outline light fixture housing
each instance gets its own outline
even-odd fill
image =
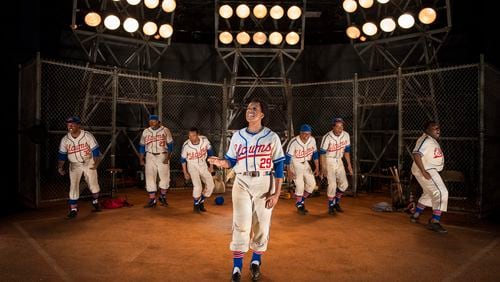
[[[228,19],[233,16],[233,11],[232,7],[226,4],[227,5],[222,5],[219,9],[219,15],[223,18]]]
[[[90,12],[86,14],[84,19],[85,23],[89,26],[94,27],[98,26],[101,22],[102,21],[101,17],[98,13],[94,12]]]
[[[157,24],[151,21],[149,21],[145,23],[143,27],[143,33],[146,35],[150,36],[154,35],[157,31],[158,29]]]
[[[132,33],[138,30],[139,26],[139,24],[137,20],[134,18],[130,17],[124,20],[123,25],[124,30],[130,33]]]
[[[374,0],[358,0],[360,6],[363,8],[367,9],[372,7],[374,3]]]
[[[415,20],[413,16],[409,13],[405,13],[398,17],[398,24],[401,28],[406,29],[412,28],[415,23]]]
[[[160,26],[159,30],[159,34],[161,37],[166,39],[167,38],[171,37],[173,33],[173,27],[169,24],[164,24]]]
[[[380,21],[380,27],[382,31],[387,32],[391,32],[395,30],[396,26],[396,24],[395,20],[391,17],[386,17]]]
[[[257,19],[261,19],[265,17],[266,17],[267,13],[267,9],[265,5],[261,4],[257,4],[253,9],[253,13],[254,15]]]
[[[108,15],[104,20],[104,25],[107,29],[112,30],[116,30],[120,25],[120,20],[117,16],[113,15]]]
[[[348,13],[352,13],[356,11],[357,7],[357,3],[353,0],[344,0],[342,4],[344,10]]]
[[[241,45],[245,45],[249,43],[251,38],[250,39],[250,35],[246,32],[242,31],[244,32],[239,32],[236,37],[236,41]]]
[[[295,20],[301,17],[302,11],[299,7],[295,6],[291,6],[287,11],[287,15],[289,19]]]
[[[360,37],[361,33],[361,32],[357,26],[351,25],[353,26],[349,26],[346,30],[346,33],[348,37],[352,39],[356,39]]]
[[[300,37],[298,33],[291,31],[293,32],[290,32],[286,35],[285,40],[289,45],[295,45],[300,41]]]
[[[256,32],[255,34],[254,32],[252,39],[253,37],[253,42],[258,45],[262,45],[267,41],[267,37],[265,33],[263,32]]]
[[[236,11],[237,16],[241,18],[241,19],[245,19],[246,18],[250,15],[250,11],[249,7],[245,4],[241,4],[237,6]]]
[[[162,9],[167,13],[173,12],[175,10],[176,6],[176,1],[174,0],[163,0],[162,5]]]
[[[424,8],[419,12],[418,17],[419,21],[424,24],[431,24],[435,21],[437,17],[437,13],[436,12],[433,8],[427,7],[425,8]]]
[[[376,34],[378,30],[377,26],[372,22],[366,22],[366,23],[362,25],[362,29],[363,33],[369,36],[372,36]]]
[[[284,15],[284,10],[281,6],[277,5],[274,5],[270,10],[270,15],[273,19],[277,20],[281,19]]]
[[[269,36],[269,43],[272,45],[278,45],[282,43],[283,39],[283,37],[281,33],[279,32],[272,32]]]
[[[219,33],[219,41],[224,44],[229,44],[233,41],[233,37],[231,33],[227,31],[226,31]]]
[[[144,0],[144,4],[147,8],[151,9],[155,9],[159,4],[159,0]]]

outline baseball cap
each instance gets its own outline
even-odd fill
[[[301,124],[300,131],[301,132],[311,132],[312,130],[311,126],[307,124],[303,124],[302,126]]]
[[[336,117],[332,119],[332,124],[339,123],[337,122],[345,123],[343,119],[339,117]]]
[[[81,122],[80,118],[77,116],[71,116],[72,117],[68,117],[66,120],[66,123],[73,123],[80,124]]]
[[[157,115],[150,115],[149,118],[149,120],[154,120],[159,121],[159,116]]]

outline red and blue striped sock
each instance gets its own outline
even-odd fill
[[[262,251],[254,251],[252,256],[252,260],[251,262],[252,264],[256,264],[260,265],[261,263],[261,257],[264,252]]]
[[[233,251],[233,262],[234,268],[238,268],[241,271],[243,263],[244,252],[238,251]]]
[[[433,210],[432,221],[435,222],[440,222],[441,217],[442,213],[442,211],[440,210]]]

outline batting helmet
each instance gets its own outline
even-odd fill
[[[222,205],[224,204],[224,200],[223,196],[219,196],[215,198],[215,201],[216,205]]]

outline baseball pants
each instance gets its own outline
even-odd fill
[[[425,206],[432,207],[433,210],[439,210],[445,212],[447,211],[448,197],[448,191],[441,177],[436,169],[430,169],[426,171],[431,175],[431,179],[429,180],[424,177],[419,169],[412,170],[413,174],[422,188],[423,193],[417,202]]]
[[[230,244],[230,250],[235,251],[247,252],[250,248],[255,251],[266,251],[268,243],[271,220],[272,210],[265,207],[267,193],[274,193],[275,185],[273,178],[270,176],[254,177],[237,174],[232,190],[233,214],[232,240]]]
[[[316,186],[316,181],[313,173],[309,163],[306,161],[304,162],[292,162],[292,168],[295,173],[295,179],[293,180],[295,184],[295,194],[298,196],[303,196],[304,190],[311,194]]]
[[[168,154],[161,154],[155,155],[151,153],[147,153],[146,158],[145,168],[146,186],[146,190],[149,192],[157,192],[157,178],[159,175],[159,187],[162,189],[169,189],[170,175],[169,163],[165,164],[163,162]]]
[[[342,192],[346,190],[348,186],[348,183],[344,166],[342,159],[334,158],[327,158],[327,178],[328,182],[327,195],[329,197],[335,197],[336,193],[336,189],[339,188]]]
[[[70,189],[69,196],[70,200],[78,200],[80,195],[80,182],[82,174],[83,174],[85,180],[89,188],[92,193],[99,193],[100,189],[98,182],[97,169],[89,169],[94,166],[94,161],[95,160],[91,159],[86,162],[82,163],[76,162],[71,162],[69,168],[70,174]]]
[[[193,198],[199,198],[203,192],[204,197],[210,197],[214,189],[215,184],[213,178],[206,165],[205,166],[201,165],[190,165],[189,162],[187,168],[192,180],[193,186]],[[206,188],[204,192],[202,182],[206,184]]]

